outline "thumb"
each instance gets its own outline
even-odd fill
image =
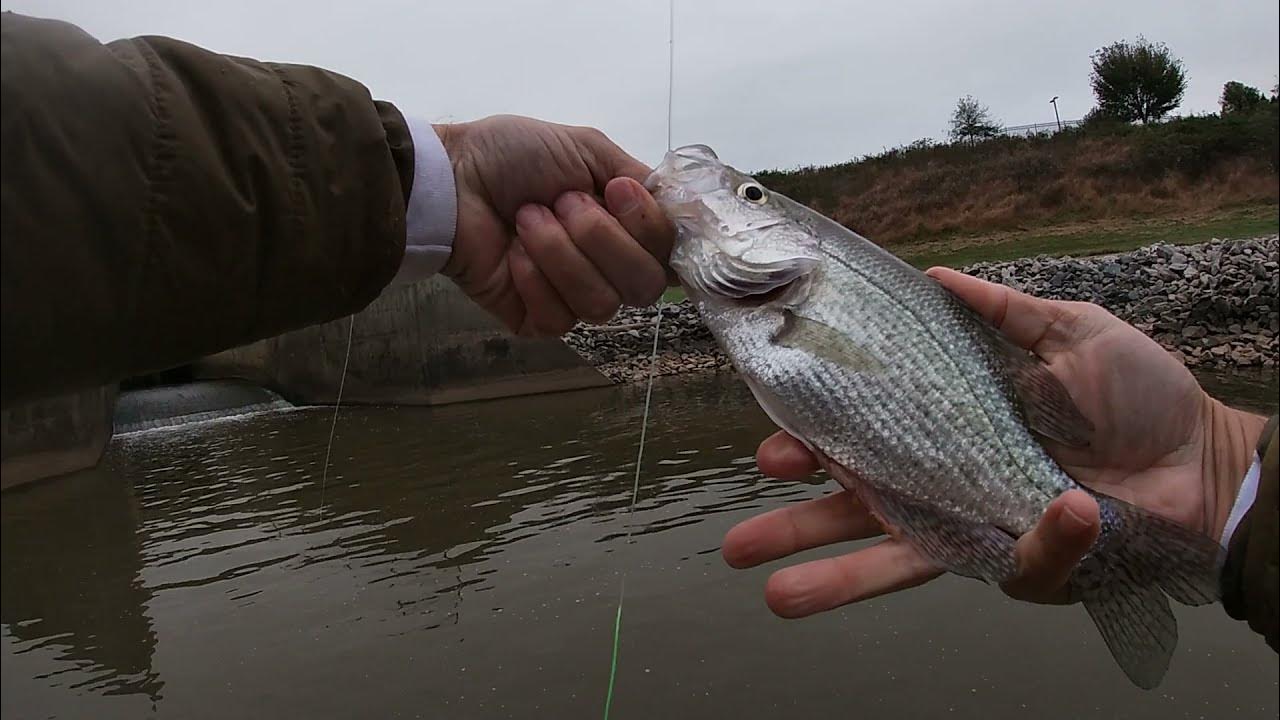
[[[1081,559],[1092,547],[1100,532],[1099,510],[1096,501],[1081,489],[1067,491],[1051,503],[1035,528],[1018,540],[1015,546],[1016,575],[1002,585],[1005,592],[1016,599],[1044,603],[1064,603],[1069,601],[1067,584],[1073,571]]]
[[[1058,302],[1034,297],[1000,284],[990,282],[944,267],[932,267],[926,273],[980,315],[1018,346],[1034,351],[1046,337],[1050,328],[1067,316]]]

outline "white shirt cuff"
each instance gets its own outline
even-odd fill
[[[1232,536],[1237,527],[1254,503],[1256,497],[1261,471],[1261,459],[1255,451],[1253,461],[1243,481],[1219,542],[1224,548],[1228,547]]]
[[[406,284],[425,279],[441,270],[451,254],[457,221],[457,201],[453,170],[445,149],[431,124],[420,119],[405,117],[414,148],[413,182],[406,209],[406,247],[400,268],[393,280],[392,285]]]

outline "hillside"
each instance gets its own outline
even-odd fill
[[[1280,124],[1275,103],[1252,114],[1182,118],[1149,126],[1093,124],[1046,136],[995,138],[973,144],[936,144],[924,141],[841,165],[756,173],[762,183],[812,207],[905,257],[937,258],[986,245],[1005,245],[997,253],[970,252],[963,260],[1053,252],[1055,244],[1082,245],[1084,251],[1105,250],[1164,239],[1165,234],[1186,234],[1188,242],[1212,235],[1246,235],[1274,231],[1280,191],[1277,174]]]

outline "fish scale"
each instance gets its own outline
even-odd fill
[[[1033,528],[1054,498],[1078,486],[1052,459],[1040,441],[1048,437],[1068,445],[1087,445],[1092,427],[1041,360],[1014,345],[934,281],[866,239],[727,166],[706,146],[688,146],[671,151],[645,183],[679,229],[670,262],[710,330],[772,420],[813,449],[825,469],[842,485],[854,492],[887,528],[935,564],[954,573],[996,582],[1008,579],[1015,570],[1014,539]],[[1070,592],[1082,601],[1118,664],[1136,685],[1151,689],[1163,679],[1177,642],[1177,629],[1167,597],[1192,606],[1216,600],[1221,548],[1211,538],[1084,487],[1099,501],[1101,534],[1069,579]]]

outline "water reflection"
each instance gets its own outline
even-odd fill
[[[758,591],[764,573],[729,572],[715,555],[725,528],[754,511],[824,492],[820,486],[768,481],[756,473],[751,452],[771,426],[739,383],[726,378],[666,382],[656,390],[639,501],[631,519],[635,545],[623,544],[640,416],[639,390],[623,388],[439,408],[343,408],[327,480],[321,474],[330,416],[327,410],[300,410],[136,435],[117,440],[100,472],[3,496],[4,715],[123,717],[427,716],[474,717],[578,716],[598,711],[621,568],[631,577],[618,714],[643,717],[677,708],[695,714],[773,717],[786,708],[808,714],[848,709],[832,687],[849,682],[863,700],[894,714],[939,713],[981,677],[1002,688],[981,707],[1071,717],[1097,708],[1078,684],[1095,685],[1135,716],[1162,717],[1181,705],[1179,694],[1135,695],[1107,658],[1083,615],[1008,604],[988,587],[949,580],[899,598],[800,624],[776,623],[760,605]],[[1170,686],[1206,673],[1236,678],[1275,658],[1247,632],[1214,614],[1194,615]],[[1275,684],[1196,692],[1197,703],[1228,699],[1247,713],[1275,708]],[[1054,661],[1073,681],[1052,685],[1006,658],[1044,651],[1043,636],[1063,638]],[[935,693],[902,693],[896,682],[930,683]],[[958,608],[971,608],[962,624],[948,622]],[[1215,629],[1196,635],[1195,622]]]
[[[3,581],[0,585],[0,616],[5,632],[4,700],[7,717],[13,689],[22,683],[10,675],[9,653],[41,655],[49,662],[35,678],[73,692],[144,695],[154,702],[164,686],[150,665],[157,639],[146,609],[153,592],[140,581],[142,563],[138,550],[138,508],[130,487],[108,472],[97,470],[77,474],[62,481],[16,490],[4,496],[0,552],[3,558]]]

